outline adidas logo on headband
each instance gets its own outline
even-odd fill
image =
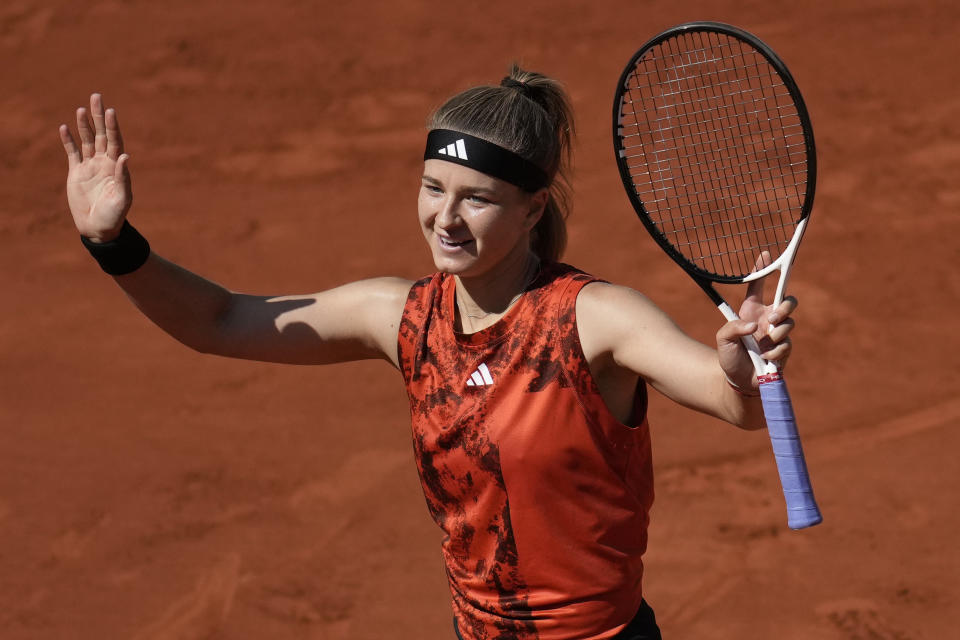
[[[438,159],[466,166],[481,172],[506,181],[517,186],[526,191],[533,192],[550,185],[551,179],[544,170],[534,163],[505,148],[478,137],[458,131],[443,129],[433,129],[428,134],[424,159]],[[470,142],[470,152],[468,157],[466,142]]]
[[[460,138],[454,143],[449,144],[445,147],[439,148],[438,153],[442,155],[446,155],[462,159],[463,160],[468,160],[464,139]]]

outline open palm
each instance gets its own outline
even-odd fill
[[[111,109],[104,111],[101,94],[92,94],[90,100],[90,115],[94,124],[92,129],[86,108],[77,109],[77,126],[81,144],[79,149],[67,125],[61,125],[59,132],[68,159],[67,194],[68,204],[78,231],[95,242],[111,241],[118,234],[132,202],[132,192],[127,164],[129,156],[123,152],[123,143],[115,111]]]

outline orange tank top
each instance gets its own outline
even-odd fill
[[[474,334],[455,332],[455,278],[441,273],[414,283],[406,303],[399,332],[399,357],[411,407],[413,442],[422,485],[430,513],[445,533],[442,549],[457,625],[464,640],[498,639],[591,640],[612,637],[630,621],[641,604],[642,555],[647,547],[648,512],[654,497],[645,385],[638,385],[633,425],[623,425],[609,412],[592,377],[576,332],[575,302],[581,288],[597,279],[564,264],[545,265],[537,279],[498,323]]]

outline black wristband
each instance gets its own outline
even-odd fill
[[[81,240],[92,256],[96,259],[103,271],[111,275],[123,275],[133,272],[144,264],[150,255],[150,247],[148,241],[131,225],[125,220],[118,236],[112,241],[101,243],[95,243],[81,235]]]

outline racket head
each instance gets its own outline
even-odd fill
[[[816,179],[816,149],[809,115],[797,84],[779,56],[756,36],[726,23],[700,21],[681,24],[653,37],[633,55],[620,77],[613,104],[613,136],[616,161],[626,191],[636,213],[658,244],[694,278],[723,283],[740,283],[751,277],[758,254],[766,249],[772,256],[767,271],[780,266],[780,258],[812,210]]]

